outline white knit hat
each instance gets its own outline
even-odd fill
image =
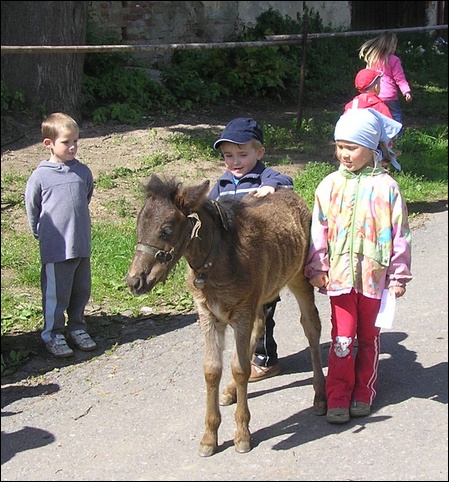
[[[389,143],[401,130],[402,124],[390,118],[371,108],[365,109],[351,109],[342,115],[335,126],[334,137],[335,140],[343,140],[355,143],[362,146],[377,150],[380,142],[384,142]]]
[[[379,142],[385,142],[388,146],[391,140],[401,131],[402,124],[382,114],[376,110],[371,108],[364,109],[351,109],[342,115],[335,126],[334,139],[348,141],[371,149],[377,152],[377,161],[380,162],[384,155],[379,147]],[[390,162],[399,172],[402,168],[393,152],[389,146]]]

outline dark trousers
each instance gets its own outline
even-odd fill
[[[263,366],[265,367],[272,366],[278,363],[277,346],[274,337],[274,328],[275,326],[274,315],[277,303],[280,299],[279,296],[276,300],[264,306],[265,314],[266,312],[265,329],[264,334],[259,339],[255,351],[255,355],[253,359],[253,363],[259,366]]]

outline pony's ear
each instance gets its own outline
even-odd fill
[[[150,178],[146,187],[147,192],[166,192],[167,188],[168,181],[164,180],[163,180],[158,176],[156,174],[152,174]]]
[[[175,200],[175,204],[185,213],[189,214],[196,211],[204,204],[207,195],[210,182],[208,179],[201,184],[196,186],[183,187],[179,189]]]

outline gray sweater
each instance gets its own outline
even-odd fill
[[[48,161],[42,161],[32,173],[27,182],[25,193],[25,206],[30,229],[39,243],[41,260],[43,264],[59,262],[79,257],[90,257],[91,251],[91,223],[89,211],[89,205],[93,192],[94,185],[92,172],[86,165],[75,159],[65,163],[56,163]]]

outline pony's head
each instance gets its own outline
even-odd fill
[[[135,253],[126,277],[126,281],[129,288],[134,295],[140,295],[151,291],[158,282],[164,282],[170,271],[179,260],[188,244],[195,229],[197,218],[194,213],[204,203],[210,181],[206,181],[199,186],[183,188],[182,184],[173,179],[163,180],[153,174],[146,188],[146,202],[138,214],[137,223],[137,243]]]

